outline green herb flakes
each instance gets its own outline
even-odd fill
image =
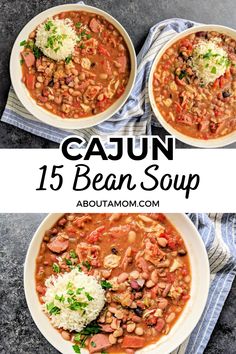
[[[88,301],[91,301],[95,299],[87,292],[85,292],[86,298],[87,296]]]
[[[77,255],[75,251],[73,250],[71,250],[70,253],[70,257],[74,259],[77,258]]]
[[[82,264],[84,266],[89,270],[91,269],[91,264],[87,261],[83,261]]]
[[[82,23],[81,22],[77,22],[75,25],[75,27],[79,29],[80,27],[81,29]]]
[[[54,26],[55,27],[52,21],[50,20],[46,22],[44,26],[45,30],[48,31]]]
[[[106,281],[107,280],[102,280],[100,283],[103,289],[108,289],[112,288],[112,284]]]
[[[25,46],[27,42],[28,41],[24,40],[20,42],[20,46]]]
[[[79,353],[80,354],[81,352],[80,347],[76,344],[72,346],[73,349],[75,353]]]
[[[56,307],[58,306],[55,306],[53,302],[46,304],[46,307],[50,315],[55,315],[60,314],[60,310],[61,312],[60,308]]]
[[[53,263],[52,267],[54,272],[56,273],[60,273],[60,267],[57,263]]]
[[[72,59],[72,56],[68,56],[65,60],[65,63],[68,64],[69,64]]]

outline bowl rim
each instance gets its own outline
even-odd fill
[[[163,117],[156,105],[153,93],[152,80],[153,82],[153,75],[156,67],[162,56],[167,49],[181,38],[193,33],[203,30],[214,31],[227,34],[233,34],[233,37],[236,41],[236,29],[231,28],[226,26],[213,24],[208,24],[204,25],[200,24],[187,29],[179,33],[167,42],[156,55],[154,60],[152,64],[148,80],[148,92],[150,104],[154,115],[164,129],[169,133],[174,136],[179,140],[191,146],[201,148],[217,148],[224,147],[232,143],[236,142],[236,130],[222,137],[204,140],[191,137],[180,132],[171,126]]]
[[[180,213],[164,213],[164,214],[174,227],[178,230],[178,229],[170,218],[176,217],[180,219],[179,223],[184,223],[186,228],[191,230],[192,237],[186,234],[182,236],[186,244],[186,241],[189,236],[189,243],[194,238],[198,244],[198,253],[197,257],[201,256],[201,275],[205,274],[200,287],[203,291],[200,298],[195,295],[195,302],[190,298],[185,307],[183,314],[192,316],[191,321],[186,330],[180,334],[178,332],[178,338],[173,340],[173,329],[180,327],[175,324],[168,335],[163,337],[157,342],[141,349],[141,350],[136,351],[136,354],[167,354],[174,350],[186,340],[197,324],[204,310],[208,296],[210,283],[210,273],[209,262],[206,249],[203,241],[198,231],[187,215]],[[52,224],[61,217],[65,213],[51,213],[46,216],[39,225],[32,238],[27,251],[24,264],[24,289],[27,305],[34,322],[39,330],[51,345],[61,353],[66,354],[73,353],[73,349],[70,353],[69,345],[72,348],[71,342],[64,341],[65,347],[61,347],[62,343],[59,339],[63,339],[62,338],[58,331],[53,327],[48,319],[39,306],[39,302],[35,287],[35,279],[30,279],[33,270],[35,272],[36,259],[45,231],[50,227],[48,223]],[[193,305],[196,305],[196,299],[197,297],[198,311],[193,317],[192,314]],[[40,323],[40,316],[44,317],[47,327]],[[192,262],[194,251],[191,256],[189,254],[190,266],[193,271]],[[199,284],[195,286],[192,281],[191,292],[195,289],[199,288]],[[34,269],[29,268],[30,263],[34,262]],[[82,354],[88,353],[87,350],[81,350]],[[38,249],[35,249],[35,243],[38,243]],[[36,307],[31,301],[38,303]],[[32,253],[36,257],[32,260]],[[156,346],[161,344],[161,349]],[[178,323],[181,319],[181,315],[177,322]],[[51,333],[47,332],[48,328]],[[196,267],[194,271],[196,273]],[[39,311],[41,312],[39,317]]]
[[[99,124],[107,120],[117,113],[127,101],[130,95],[135,83],[137,72],[137,59],[135,49],[132,41],[128,33],[121,23],[108,13],[107,12],[96,7],[83,4],[64,4],[51,7],[41,12],[34,17],[22,28],[14,42],[11,52],[9,65],[11,82],[14,90],[19,100],[26,109],[31,114],[40,121],[54,127],[68,130],[89,128]],[[64,11],[86,11],[101,15],[114,25],[121,34],[127,46],[129,52],[131,69],[129,79],[124,93],[109,107],[105,111],[93,116],[78,118],[63,118],[54,114],[39,106],[30,95],[27,89],[21,80],[22,74],[22,70],[20,66],[20,56],[21,48],[19,44],[39,24],[43,22],[48,17]]]

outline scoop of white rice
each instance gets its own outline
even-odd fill
[[[210,41],[205,41],[201,40],[195,47],[193,52],[193,56],[191,61],[193,70],[195,71],[199,79],[205,84],[213,83],[215,80],[224,74],[229,64],[228,56],[226,52],[223,48],[218,45],[217,41],[209,40]]]
[[[64,60],[68,57],[72,55],[74,48],[76,44],[77,37],[76,32],[70,19],[54,19],[50,18],[43,23],[38,26],[36,36],[36,46],[40,48],[44,55],[52,59],[57,61]]]
[[[55,276],[53,275],[48,278],[45,283],[47,289],[43,299],[45,303],[42,306],[44,311],[48,314],[53,325],[58,328],[62,328],[66,330],[79,332],[89,323],[97,318],[105,303],[105,296],[104,291],[99,283],[93,276],[89,276],[82,272],[80,272],[76,269],[74,269],[69,272]],[[70,307],[72,303],[71,298],[75,301],[86,305],[80,309],[72,310]]]

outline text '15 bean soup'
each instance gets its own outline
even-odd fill
[[[224,136],[236,130],[236,41],[227,35],[216,32],[199,31],[191,34],[177,41],[168,48],[162,56],[158,63],[154,73],[153,82],[153,92],[156,106],[163,117],[172,127],[181,133],[188,136],[199,139],[212,139]]]
[[[190,297],[191,283],[190,263],[187,250],[181,236],[164,215],[160,214],[65,214],[44,235],[36,262],[36,288],[42,308],[50,320],[53,326],[58,329],[65,340],[70,341],[75,352],[79,353],[84,346],[91,353],[123,353],[132,354],[137,350],[158,341],[162,336],[167,335],[178,319]]]
[[[84,11],[68,11],[49,18],[41,24],[30,34],[28,39],[19,43],[23,48],[21,55],[23,81],[31,96],[37,104],[54,114],[63,118],[81,118],[95,115],[104,111],[114,103],[125,91],[130,75],[130,55],[124,39],[117,29],[102,16]]]

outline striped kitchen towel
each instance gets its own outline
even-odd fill
[[[236,274],[236,214],[188,214],[189,217],[195,225],[201,235],[207,250],[210,265],[211,281],[207,303],[205,309],[201,318],[191,335],[180,347],[171,354],[202,354],[204,351],[217,321]]]
[[[148,95],[148,78],[152,63],[156,55],[166,42],[172,38],[178,33],[197,24],[187,20],[174,18],[163,21],[157,24],[151,28],[143,46],[138,56],[138,68],[136,80],[134,87],[129,98],[120,111],[108,120],[96,126],[87,129],[79,130],[63,130],[55,128],[41,122],[31,115],[23,106],[18,99],[12,87],[9,92],[7,103],[1,119],[2,121],[13,125],[32,133],[53,141],[59,143],[66,137],[70,135],[77,135],[82,136],[87,142],[92,135],[99,135],[101,138],[110,135],[126,135],[137,136],[151,134],[151,125],[158,126],[157,119],[153,117]]]

